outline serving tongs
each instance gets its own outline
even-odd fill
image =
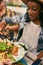
[[[23,44],[18,44],[23,47],[26,52],[28,50],[26,46]]]
[[[25,55],[25,56],[33,61],[34,61],[35,55],[32,59],[32,57],[30,57],[34,55],[30,52],[28,50],[27,46],[26,46],[23,44],[18,44],[23,47],[25,51],[27,51],[27,53]]]

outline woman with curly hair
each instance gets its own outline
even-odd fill
[[[26,4],[27,8],[27,12],[25,16],[26,18],[26,23],[24,27],[22,36],[20,40],[20,41],[24,42],[25,45],[25,42],[28,47],[28,49],[31,53],[36,55],[38,57],[35,59],[35,63],[37,59],[38,61],[41,57],[42,59],[40,60],[43,60],[42,56],[43,58],[43,1],[39,0],[21,0]],[[27,23],[27,21],[28,21],[28,22]],[[38,62],[37,61],[37,63],[38,63]],[[33,62],[33,64],[34,64],[34,63]],[[37,64],[36,63],[36,65],[37,65]]]

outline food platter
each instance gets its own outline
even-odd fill
[[[16,60],[17,61],[21,60],[24,56],[26,54],[27,50],[26,50],[22,47],[23,43],[19,42],[15,42],[14,45],[19,47],[18,56],[14,56],[14,57]]]
[[[1,59],[5,60],[9,58],[10,60],[9,64],[10,63],[11,63],[19,61],[23,58],[27,51],[26,48],[23,48],[24,44],[23,46],[23,43],[19,42],[13,42],[13,44],[10,40],[10,42],[1,41],[3,42],[0,42],[0,60],[3,60]],[[7,48],[6,46],[7,43]],[[10,45],[11,45],[11,46],[10,47]],[[4,47],[3,48],[3,46],[4,46]],[[5,48],[6,48],[6,49],[5,50]],[[4,51],[1,51],[2,50]]]

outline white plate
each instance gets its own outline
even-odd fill
[[[18,44],[22,44],[23,46],[23,43],[19,42],[14,42],[14,46],[15,46],[19,47],[18,51],[18,55],[16,56],[13,55],[13,56],[16,61],[10,62],[11,63],[16,62],[22,59],[26,53],[28,51],[25,51],[23,47]]]

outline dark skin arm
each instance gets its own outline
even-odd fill
[[[32,64],[36,62],[38,60],[43,57],[43,51],[41,52],[39,53],[41,54],[38,54],[36,59]]]
[[[43,57],[43,51],[41,52],[39,52],[41,53],[37,55],[37,59],[39,59]]]

